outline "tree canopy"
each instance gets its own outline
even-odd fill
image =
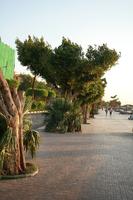
[[[71,96],[76,94],[83,89],[84,85],[91,81],[96,81],[102,77],[108,69],[109,70],[113,65],[117,64],[120,54],[115,51],[117,50],[108,48],[106,44],[98,46],[94,46],[89,45],[86,53],[84,53],[81,46],[76,43],[71,42],[70,40],[63,37],[61,45],[52,50],[49,44],[45,43],[43,38],[39,39],[35,37],[31,38],[30,36],[22,43],[18,38],[16,41],[18,55],[18,59],[19,59],[22,65],[27,66],[31,71],[34,75],[39,75],[55,86],[56,88],[60,88],[63,93],[69,93]]]
[[[114,65],[116,65],[118,60],[120,56],[120,53],[117,53],[115,49],[111,49],[105,44],[100,45],[98,46],[94,45],[94,46],[89,45],[86,52],[84,52],[81,46],[63,37],[61,44],[57,47],[53,49],[46,43],[45,43],[43,38],[40,39],[33,37],[33,40],[29,35],[28,39],[23,42],[21,42],[18,38],[16,42],[18,54],[18,59],[20,60],[21,64],[28,67],[34,75],[39,75],[46,80],[46,82],[54,86],[60,93],[64,97],[68,100],[81,102],[81,106],[94,103],[104,95],[104,89],[106,85],[106,80],[102,78],[106,72]]]
[[[44,39],[42,38],[39,39],[35,37],[28,36],[28,39],[27,39],[23,42],[18,39],[16,41],[16,49],[17,47],[18,58],[22,65],[27,67],[34,75],[39,75],[39,76],[43,75],[40,73],[44,72],[44,65],[47,72],[48,68],[47,70],[50,57],[52,51],[50,46],[48,43],[44,42]]]

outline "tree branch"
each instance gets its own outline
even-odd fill
[[[21,111],[21,103],[18,95],[17,88],[12,88],[11,91],[12,98],[14,102],[14,103],[16,106],[18,112],[20,113]]]
[[[9,114],[4,102],[1,92],[0,93],[0,112],[5,116],[7,120],[10,120],[11,117],[10,114]]]
[[[0,71],[0,85],[1,93],[4,101],[4,105],[5,104],[9,114],[12,116],[15,116],[16,111],[16,107],[13,101],[9,86],[7,82],[4,78],[1,69]]]
[[[23,91],[18,91],[18,95],[21,103],[21,108],[23,113],[23,111],[24,107],[26,98],[25,97],[25,92]]]

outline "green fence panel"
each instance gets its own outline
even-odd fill
[[[6,79],[13,79],[14,74],[15,60],[15,51],[7,45],[0,41],[0,69],[2,70],[3,74]]]

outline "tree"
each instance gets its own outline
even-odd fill
[[[5,80],[1,71],[0,72],[0,111],[5,117],[7,123],[7,127],[10,132],[8,132],[10,137],[12,137],[13,143],[14,144],[10,150],[9,149],[9,153],[7,157],[4,161],[5,168],[7,173],[10,174],[17,174],[25,172],[26,167],[25,160],[24,152],[23,139],[23,120],[24,100],[24,93],[20,91],[17,90],[17,83],[16,81],[12,81],[8,84],[6,80]]]
[[[78,97],[77,97],[80,102],[82,110],[83,118],[83,123],[87,123],[87,117],[88,111],[88,107],[90,107],[90,111],[91,110],[93,106],[97,101],[101,99],[104,94],[104,89],[106,85],[105,80],[103,79],[98,79],[100,80],[93,81],[89,83],[89,82],[84,85],[82,90],[81,93],[79,93]]]
[[[83,62],[81,69],[80,67],[80,72],[78,77],[78,81],[77,83],[79,95],[77,96],[82,100],[83,120],[85,124],[87,121],[88,104],[92,104],[92,105],[104,95],[104,89],[106,86],[106,80],[102,78],[106,71],[110,69],[112,66],[116,64],[120,56],[113,48],[113,50],[108,48],[107,45],[103,44],[103,45],[97,47],[96,44],[94,47],[90,46],[89,46],[87,50],[86,57]]]
[[[120,53],[118,54],[115,49],[109,49],[106,44],[104,44],[100,46],[96,46],[96,45],[93,47],[90,45],[87,50],[86,56],[88,61],[88,66],[90,66],[92,70],[92,74],[93,74],[97,77],[102,77],[105,73],[107,70],[111,69],[112,66],[116,65],[118,60],[120,56]]]
[[[83,55],[82,48],[77,44],[72,42],[68,39],[63,38],[62,40],[62,44],[58,47],[54,49],[54,52],[52,58],[52,63],[55,76],[55,79],[54,77],[57,87],[58,85],[60,89],[61,87],[62,94],[71,99],[73,96],[75,86],[77,79],[78,72],[78,68],[80,68],[81,63]]]
[[[100,79],[105,73],[108,70],[114,65],[116,64],[118,59],[119,59],[120,54],[116,54],[118,53],[114,50],[110,49],[104,44],[100,46],[93,46],[95,47],[89,46],[86,54],[83,53],[82,48],[82,47],[77,44],[72,42],[68,39],[63,38],[62,43],[59,47],[55,48],[53,56],[53,60],[52,64],[54,65],[54,69],[56,77],[56,81],[57,85],[61,88],[63,92],[68,94],[72,97],[76,95],[77,96],[80,91],[83,90],[84,84]]]
[[[39,144],[39,134],[37,131],[31,130],[31,124],[25,115],[30,108],[32,103],[31,99],[30,97],[26,98],[23,91],[22,91],[18,89],[19,83],[17,77],[14,78],[14,80],[5,80],[1,71],[0,72],[0,175],[11,175],[24,174],[29,172],[32,173],[36,168],[33,164],[29,163],[25,163],[25,152],[23,151],[28,151],[30,152],[32,157],[34,156]]]
[[[111,96],[111,99],[109,103],[109,106],[113,108],[113,109],[117,108],[121,105],[121,101],[120,103],[118,96],[117,98],[117,95],[113,95],[115,96]]]
[[[34,90],[34,88],[36,77],[42,75],[42,74],[47,77],[47,76],[49,69],[49,60],[51,56],[51,52],[52,52],[51,48],[48,43],[45,43],[43,38],[37,39],[39,38],[29,36],[24,42],[21,42],[18,38],[16,41],[16,45],[18,56],[18,58],[22,65],[27,67],[33,73],[34,77],[32,85],[33,92]],[[34,92],[33,93],[34,95]]]
[[[45,62],[44,63],[37,59],[39,58],[34,57],[36,65],[41,63],[41,67],[38,68],[38,73],[41,77],[45,78],[47,82],[55,86],[66,100],[74,102],[80,99],[82,103],[81,104],[82,106],[86,106],[85,112],[87,112],[87,108],[88,104],[92,104],[97,100],[104,94],[104,90],[105,86],[102,80],[103,76],[107,70],[111,69],[112,66],[116,64],[120,56],[115,49],[111,49],[105,44],[98,46],[95,45],[94,47],[90,45],[87,50],[86,55],[83,51],[81,46],[76,43],[71,42],[70,40],[63,37],[61,45],[54,49],[53,52],[50,48],[49,54],[44,54],[48,57],[45,61],[44,59],[40,60]],[[21,56],[27,58],[27,57],[21,50],[21,48],[18,48],[19,60],[21,60]],[[36,74],[35,68],[31,64],[30,69]],[[31,61],[33,56],[30,55]],[[31,51],[27,50],[27,53]],[[18,46],[23,46],[24,44]],[[28,39],[31,41],[31,38]]]
[[[29,88],[31,87],[32,79],[32,77],[28,74],[19,74],[18,78],[19,78],[20,81],[19,86],[19,90],[25,91]]]

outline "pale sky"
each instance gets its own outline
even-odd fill
[[[121,52],[121,57],[118,62],[118,64],[111,69],[106,75],[107,81],[108,82],[105,94],[105,98],[106,100],[110,99],[110,96],[117,95],[123,104],[129,103],[133,103],[132,81],[133,73],[132,59],[133,55],[133,0],[63,0],[0,0],[0,36],[3,42],[8,44],[15,49],[15,40],[17,37],[22,40],[26,39],[28,35],[33,35],[39,37],[43,36],[45,40],[53,47],[60,45],[63,36],[79,44],[86,50],[88,45],[92,45],[96,44],[99,45],[106,43],[109,48],[115,48],[117,52]],[[17,54],[16,57],[16,72],[23,72],[24,69],[17,60]]]

